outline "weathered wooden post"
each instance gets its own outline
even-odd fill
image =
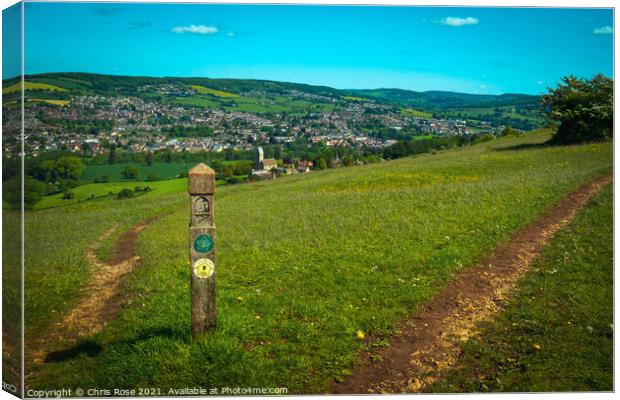
[[[189,234],[190,256],[190,280],[191,302],[192,324],[191,328],[193,337],[197,337],[203,334],[209,329],[214,327],[216,323],[216,292],[215,281],[216,275],[215,226],[213,221],[214,209],[213,197],[215,189],[215,172],[205,164],[201,163],[190,170],[188,174],[188,190],[190,197],[190,219]]]

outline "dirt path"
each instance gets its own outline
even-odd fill
[[[606,185],[612,182],[612,175],[605,175],[587,183],[566,197],[539,219],[518,232],[506,243],[495,249],[492,255],[461,274],[413,317],[399,325],[396,336],[390,339],[390,347],[361,354],[361,364],[344,383],[333,382],[332,392],[339,394],[350,394],[419,392],[439,378],[443,372],[455,365],[460,354],[460,343],[475,335],[475,325],[480,321],[489,319],[502,310],[507,302],[506,296],[514,289],[518,279],[529,270],[532,262],[559,230],[566,226],[586,203]],[[373,363],[373,357],[384,361]]]
[[[116,317],[122,306],[122,298],[120,291],[123,277],[130,272],[137,263],[140,257],[136,255],[136,246],[139,233],[145,229],[155,218],[150,218],[124,232],[117,243],[114,254],[109,262],[101,262],[96,255],[96,251],[104,240],[105,240],[115,231],[116,225],[109,229],[90,246],[85,250],[85,257],[92,270],[90,280],[83,289],[82,296],[71,310],[56,321],[41,335],[28,343],[27,359],[36,364],[47,362],[53,362],[62,357],[72,349],[62,350],[59,346],[66,348],[77,343],[81,339],[92,335],[102,330],[110,320]]]

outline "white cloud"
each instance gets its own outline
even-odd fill
[[[612,34],[613,32],[613,28],[609,26],[603,26],[605,27],[595,28],[593,31],[594,34]]]
[[[229,32],[228,31],[227,36],[232,38],[236,36],[234,32]]]
[[[479,19],[472,17],[461,18],[459,17],[447,17],[440,20],[440,24],[448,26],[456,26],[473,25],[478,24],[479,20]]]
[[[174,27],[172,30],[172,32],[179,34],[189,33],[194,34],[207,35],[214,34],[218,32],[218,28],[211,26],[199,25],[195,25],[191,24],[193,25]]]
[[[542,85],[543,83],[543,81],[538,81],[536,82],[538,85]]]

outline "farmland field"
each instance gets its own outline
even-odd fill
[[[522,120],[535,125],[536,126],[541,124],[542,119],[538,112],[531,111],[527,112],[519,113],[511,107],[488,107],[484,108],[456,108],[444,113],[446,117],[453,118],[476,119],[483,119],[491,117],[504,118],[510,118],[514,120]]]
[[[422,111],[410,108],[403,108],[401,111],[402,114],[418,118],[432,118],[432,113]]]
[[[353,101],[360,101],[358,102],[368,101],[368,99],[367,98],[363,98],[354,96],[343,96],[342,98],[346,100]]]
[[[352,168],[344,168],[262,182],[218,188],[215,199],[218,246],[218,327],[201,340],[190,340],[189,273],[187,248],[188,200],[182,180],[171,190],[161,190],[128,200],[103,199],[59,208],[26,213],[26,309],[26,343],[39,335],[54,318],[69,309],[88,279],[89,269],[83,251],[113,225],[117,227],[104,244],[109,247],[128,228],[155,214],[161,216],[140,234],[137,251],[142,259],[122,285],[126,298],[122,312],[99,333],[87,339],[101,348],[95,355],[77,352],[58,363],[29,366],[27,386],[35,388],[84,387],[117,388],[237,387],[287,387],[290,393],[321,393],[329,389],[331,381],[348,376],[364,346],[384,346],[397,321],[413,313],[462,269],[473,264],[580,184],[612,170],[612,143],[559,147],[539,146],[550,137],[546,131],[517,137],[508,137],[469,147]],[[356,337],[361,332],[371,341],[365,343]]]
[[[24,83],[24,87],[26,91],[31,90],[38,90],[59,91],[67,91],[64,88],[44,83],[28,82],[28,81]],[[2,89],[2,93],[7,94],[21,91],[21,82],[19,82]]]
[[[50,104],[64,106],[70,103],[70,101],[68,100],[47,99],[46,99],[30,98],[25,100],[28,102],[33,103],[37,103],[41,102]]]
[[[213,95],[217,97],[237,97],[238,95],[233,93],[217,90],[198,85],[192,85],[191,87],[201,94],[208,94]]]
[[[121,175],[126,166],[132,166],[137,168],[139,172],[139,180],[147,181],[149,174],[154,174],[162,179],[177,178],[180,173],[188,171],[193,165],[181,162],[165,163],[161,162],[157,162],[149,166],[144,164],[134,163],[103,164],[91,165],[87,166],[81,176],[81,180],[87,182],[94,182],[95,179],[104,176],[108,177],[109,182],[128,182]]]

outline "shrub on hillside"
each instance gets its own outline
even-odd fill
[[[495,139],[495,136],[489,133],[485,133],[476,137],[473,141],[473,144],[482,143],[491,141]]]
[[[96,183],[108,183],[109,181],[109,176],[107,175],[103,175],[99,177],[96,177],[94,181]]]
[[[563,77],[563,83],[559,83],[555,89],[549,89],[549,93],[542,98],[543,110],[548,119],[559,124],[557,131],[550,142],[558,144],[567,144],[607,140],[612,138],[613,134],[613,80],[599,74],[590,80],[577,78],[573,76]]]
[[[157,181],[161,179],[156,173],[150,173],[147,178],[147,181]]]
[[[46,193],[46,185],[42,182],[29,176],[25,176],[24,185],[24,209],[31,209],[33,205],[39,201]],[[17,209],[21,208],[21,187],[22,183],[20,177],[18,175],[4,183],[3,188],[3,198],[10,204],[12,208]]]
[[[508,126],[504,128],[501,133],[501,136],[519,136],[522,132],[515,129],[509,126]]]
[[[117,194],[118,199],[122,199],[134,197],[134,191],[130,190],[132,189],[124,188]]]
[[[137,168],[133,166],[126,166],[122,172],[121,174],[124,179],[137,179],[139,174],[139,172]]]
[[[143,192],[147,192],[151,190],[152,190],[150,186],[137,186],[134,188],[134,192],[136,193]]]

